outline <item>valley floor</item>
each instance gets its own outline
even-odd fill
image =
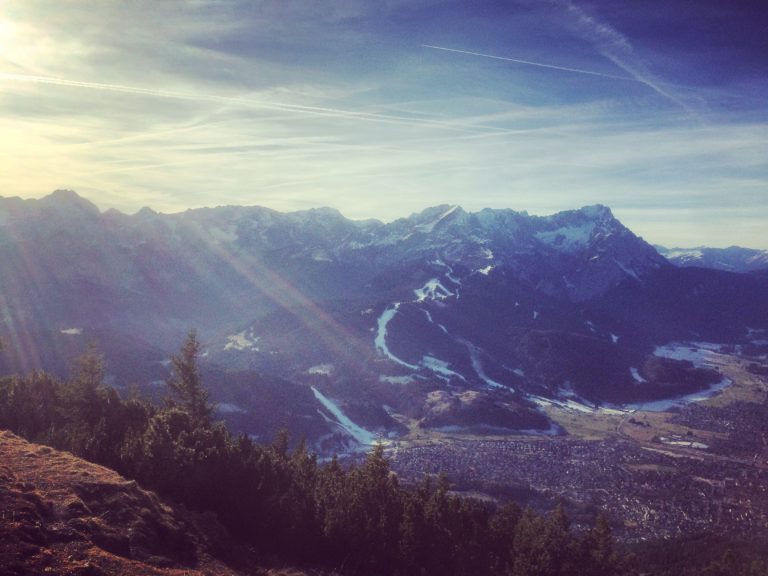
[[[393,467],[405,481],[416,481],[425,474],[446,473],[457,489],[498,499],[515,498],[537,508],[546,508],[565,500],[576,523],[590,519],[598,508],[609,512],[617,537],[628,542],[680,536],[703,532],[768,537],[768,379],[746,369],[755,360],[718,354],[717,369],[733,383],[714,398],[667,412],[628,411],[587,413],[561,406],[546,407],[548,415],[567,431],[568,435],[548,437],[516,436],[477,436],[419,431],[391,447]]]

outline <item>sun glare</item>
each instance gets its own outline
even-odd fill
[[[76,41],[56,42],[42,29],[24,22],[18,22],[6,17],[0,16],[0,72],[41,74],[51,64],[56,62],[65,55],[72,55],[72,45],[78,46]]]
[[[19,26],[7,19],[0,17],[0,67],[8,64],[17,65],[23,65],[24,44],[21,37]]]
[[[0,56],[6,59],[6,54],[10,53],[10,48],[12,44],[14,36],[14,28],[11,23],[4,19],[0,18]]]

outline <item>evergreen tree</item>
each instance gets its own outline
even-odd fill
[[[69,411],[68,418],[74,424],[83,424],[90,432],[101,417],[101,402],[104,389],[103,383],[105,374],[104,356],[99,353],[94,343],[90,343],[85,353],[75,360],[71,376],[67,386],[67,400],[69,404]]]
[[[604,514],[599,514],[593,527],[585,539],[585,562],[591,570],[587,573],[596,576],[614,573],[618,570],[620,563],[618,555],[614,549],[610,526],[608,521]]]
[[[105,369],[104,358],[94,343],[90,343],[85,353],[75,360],[70,377],[66,385],[64,397],[65,426],[63,431],[68,449],[78,455],[94,461],[111,465],[116,463],[114,455],[117,451],[115,431],[111,429],[116,423],[107,413],[110,409],[110,403],[114,407],[119,401],[117,394],[104,385]]]
[[[213,407],[208,401],[209,394],[202,384],[198,363],[201,347],[195,330],[191,330],[178,355],[171,356],[171,360],[174,374],[165,381],[174,394],[181,407],[190,417],[194,426],[206,426],[210,424],[213,411]]]
[[[522,514],[521,508],[515,502],[510,502],[498,509],[490,521],[489,526],[490,535],[488,544],[491,552],[490,564],[495,573],[504,574],[510,573],[514,562],[513,550],[515,530]]]

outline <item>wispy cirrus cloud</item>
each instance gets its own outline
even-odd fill
[[[84,81],[52,77],[0,72],[0,81],[43,84],[92,90],[114,92],[151,97],[209,102],[247,107],[333,117],[373,122],[415,124],[452,130],[476,132],[488,132],[485,128],[460,122],[431,120],[420,117],[410,117],[362,111],[357,111],[318,106],[300,105],[247,97],[218,95],[198,92],[184,92],[107,83]]]
[[[602,55],[627,72],[636,80],[644,84],[661,96],[679,107],[692,116],[696,116],[696,110],[670,86],[657,78],[642,59],[637,55],[629,38],[607,23],[590,14],[571,0],[556,0],[564,9],[570,20],[575,31],[585,39],[594,44]]]
[[[456,0],[330,1],[317,5],[299,0],[122,2],[8,0],[0,6],[0,37],[0,187],[5,195],[40,196],[58,187],[73,187],[103,208],[114,207],[131,212],[146,204],[164,212],[216,204],[260,204],[282,210],[331,205],[352,217],[395,218],[433,204],[456,203],[474,211],[486,206],[515,208],[541,214],[602,201],[649,240],[675,244],[728,243],[748,229],[755,245],[768,246],[768,232],[742,222],[768,219],[768,207],[761,195],[768,177],[765,155],[768,139],[759,80],[724,48],[716,47],[732,82],[700,86],[691,75],[671,74],[648,49],[648,37],[668,61],[694,51],[680,38],[643,27],[663,2],[619,8],[599,0],[584,6],[568,0],[469,3]],[[705,220],[719,208],[733,216],[726,225],[697,230],[696,217]],[[710,93],[744,94],[736,111]],[[665,8],[664,20],[674,20],[674,8]],[[746,213],[725,210],[738,203]],[[699,95],[708,97],[707,106],[697,105]],[[673,69],[686,72],[689,61]]]

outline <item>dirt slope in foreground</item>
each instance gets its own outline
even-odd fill
[[[235,575],[244,573],[233,570],[215,559],[208,552],[227,536],[214,518],[190,513],[163,503],[154,493],[143,490],[133,481],[128,481],[114,471],[48,447],[30,443],[7,431],[0,431],[0,575],[54,574],[63,576],[140,575]],[[279,574],[254,568],[251,574]]]

